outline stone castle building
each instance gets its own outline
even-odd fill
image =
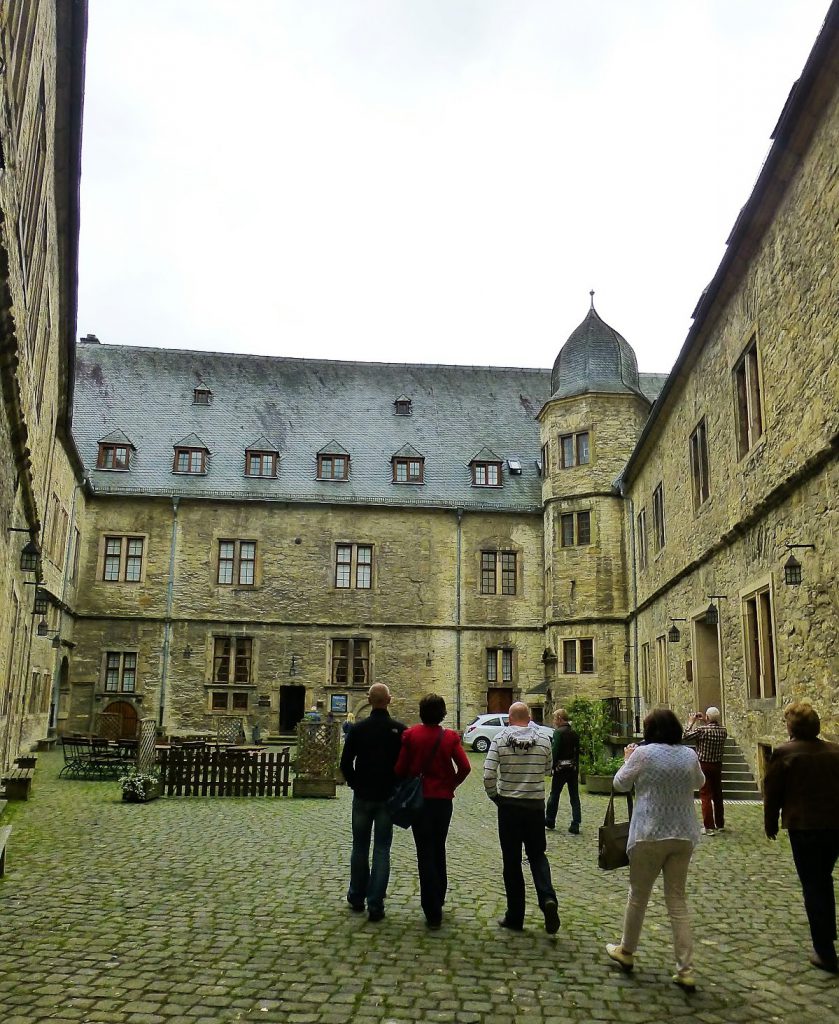
[[[728,240],[726,255],[695,309],[692,327],[670,376],[639,374],[632,346],[591,308],[559,352],[552,370],[363,363],[262,357],[101,344],[89,335],[75,351],[74,393],[62,395],[62,373],[53,372],[58,422],[30,442],[32,465],[54,463],[47,486],[34,471],[31,508],[15,483],[15,461],[3,469],[3,507],[46,551],[42,577],[59,646],[33,635],[32,598],[17,562],[25,535],[7,533],[2,594],[15,594],[20,622],[10,648],[6,608],[0,653],[9,754],[49,728],[88,731],[103,712],[120,716],[126,731],[140,718],[154,718],[164,732],[204,729],[226,714],[273,735],[289,730],[311,705],[338,716],[361,711],[371,681],[392,685],[397,715],[415,719],[418,698],[431,689],[445,694],[454,726],[522,697],[541,711],[578,695],[611,698],[614,713],[633,727],[649,707],[667,703],[681,715],[716,702],[754,769],[782,734],[780,707],[806,695],[821,709],[827,733],[839,733],[839,660],[835,650],[839,420],[837,218],[839,203],[839,6],[836,2],[778,122],[769,156]],[[4,429],[14,433],[7,390],[24,372],[11,361],[4,363]],[[55,366],[71,367],[74,347],[54,337]],[[4,190],[4,253],[10,245]],[[6,274],[15,307],[15,272]],[[55,297],[64,282],[57,259]]]

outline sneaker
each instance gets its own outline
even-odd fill
[[[696,982],[695,977],[692,971],[683,971],[672,976],[672,981],[686,992],[691,993],[696,992]]]
[[[365,904],[363,900],[359,902],[355,902],[351,900],[347,896],[347,901],[349,905],[353,912],[358,913],[363,913],[365,909]]]
[[[715,829],[715,833],[720,833],[726,831],[725,826],[720,826]]]
[[[506,916],[496,921],[499,927],[514,931],[521,932],[524,930],[524,926],[514,924],[508,920]]]
[[[607,955],[621,966],[622,970],[628,973],[632,971],[634,967],[634,954],[625,952],[620,944],[607,944],[606,949]]]
[[[716,834],[716,830],[702,827],[702,834],[708,836],[712,836]]]
[[[560,927],[560,919],[556,900],[548,900],[545,903],[543,910],[545,921],[545,929],[548,934],[552,935],[557,933]]]
[[[580,825],[572,823],[569,827],[568,832],[573,835],[580,835]]]
[[[368,921],[374,923],[380,922],[385,916],[385,912],[383,908],[379,909],[368,909]]]

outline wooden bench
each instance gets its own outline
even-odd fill
[[[20,768],[30,768],[34,769],[37,765],[38,755],[34,753],[20,754],[15,759],[15,765]]]
[[[10,834],[12,830],[12,826],[7,826],[3,827],[0,827],[0,878],[4,877],[5,869],[5,861],[6,845]]]
[[[9,800],[28,800],[31,787],[34,775],[34,769],[30,768],[16,768],[6,773],[3,779],[5,787],[5,797]]]

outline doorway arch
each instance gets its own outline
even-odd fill
[[[102,714],[115,716],[118,720],[118,732],[114,739],[136,739],[138,730],[138,717],[137,712],[133,705],[126,701],[117,701],[111,703],[104,708]]]

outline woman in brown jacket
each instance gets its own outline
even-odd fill
[[[764,781],[764,819],[766,836],[773,841],[777,837],[779,812],[782,825],[788,832],[795,865],[801,884],[813,945],[810,963],[830,973],[839,973],[835,943],[837,936],[835,900],[832,873],[839,856],[839,745],[818,739],[820,718],[809,704],[796,702],[785,708],[784,717],[791,741],[774,748]]]

